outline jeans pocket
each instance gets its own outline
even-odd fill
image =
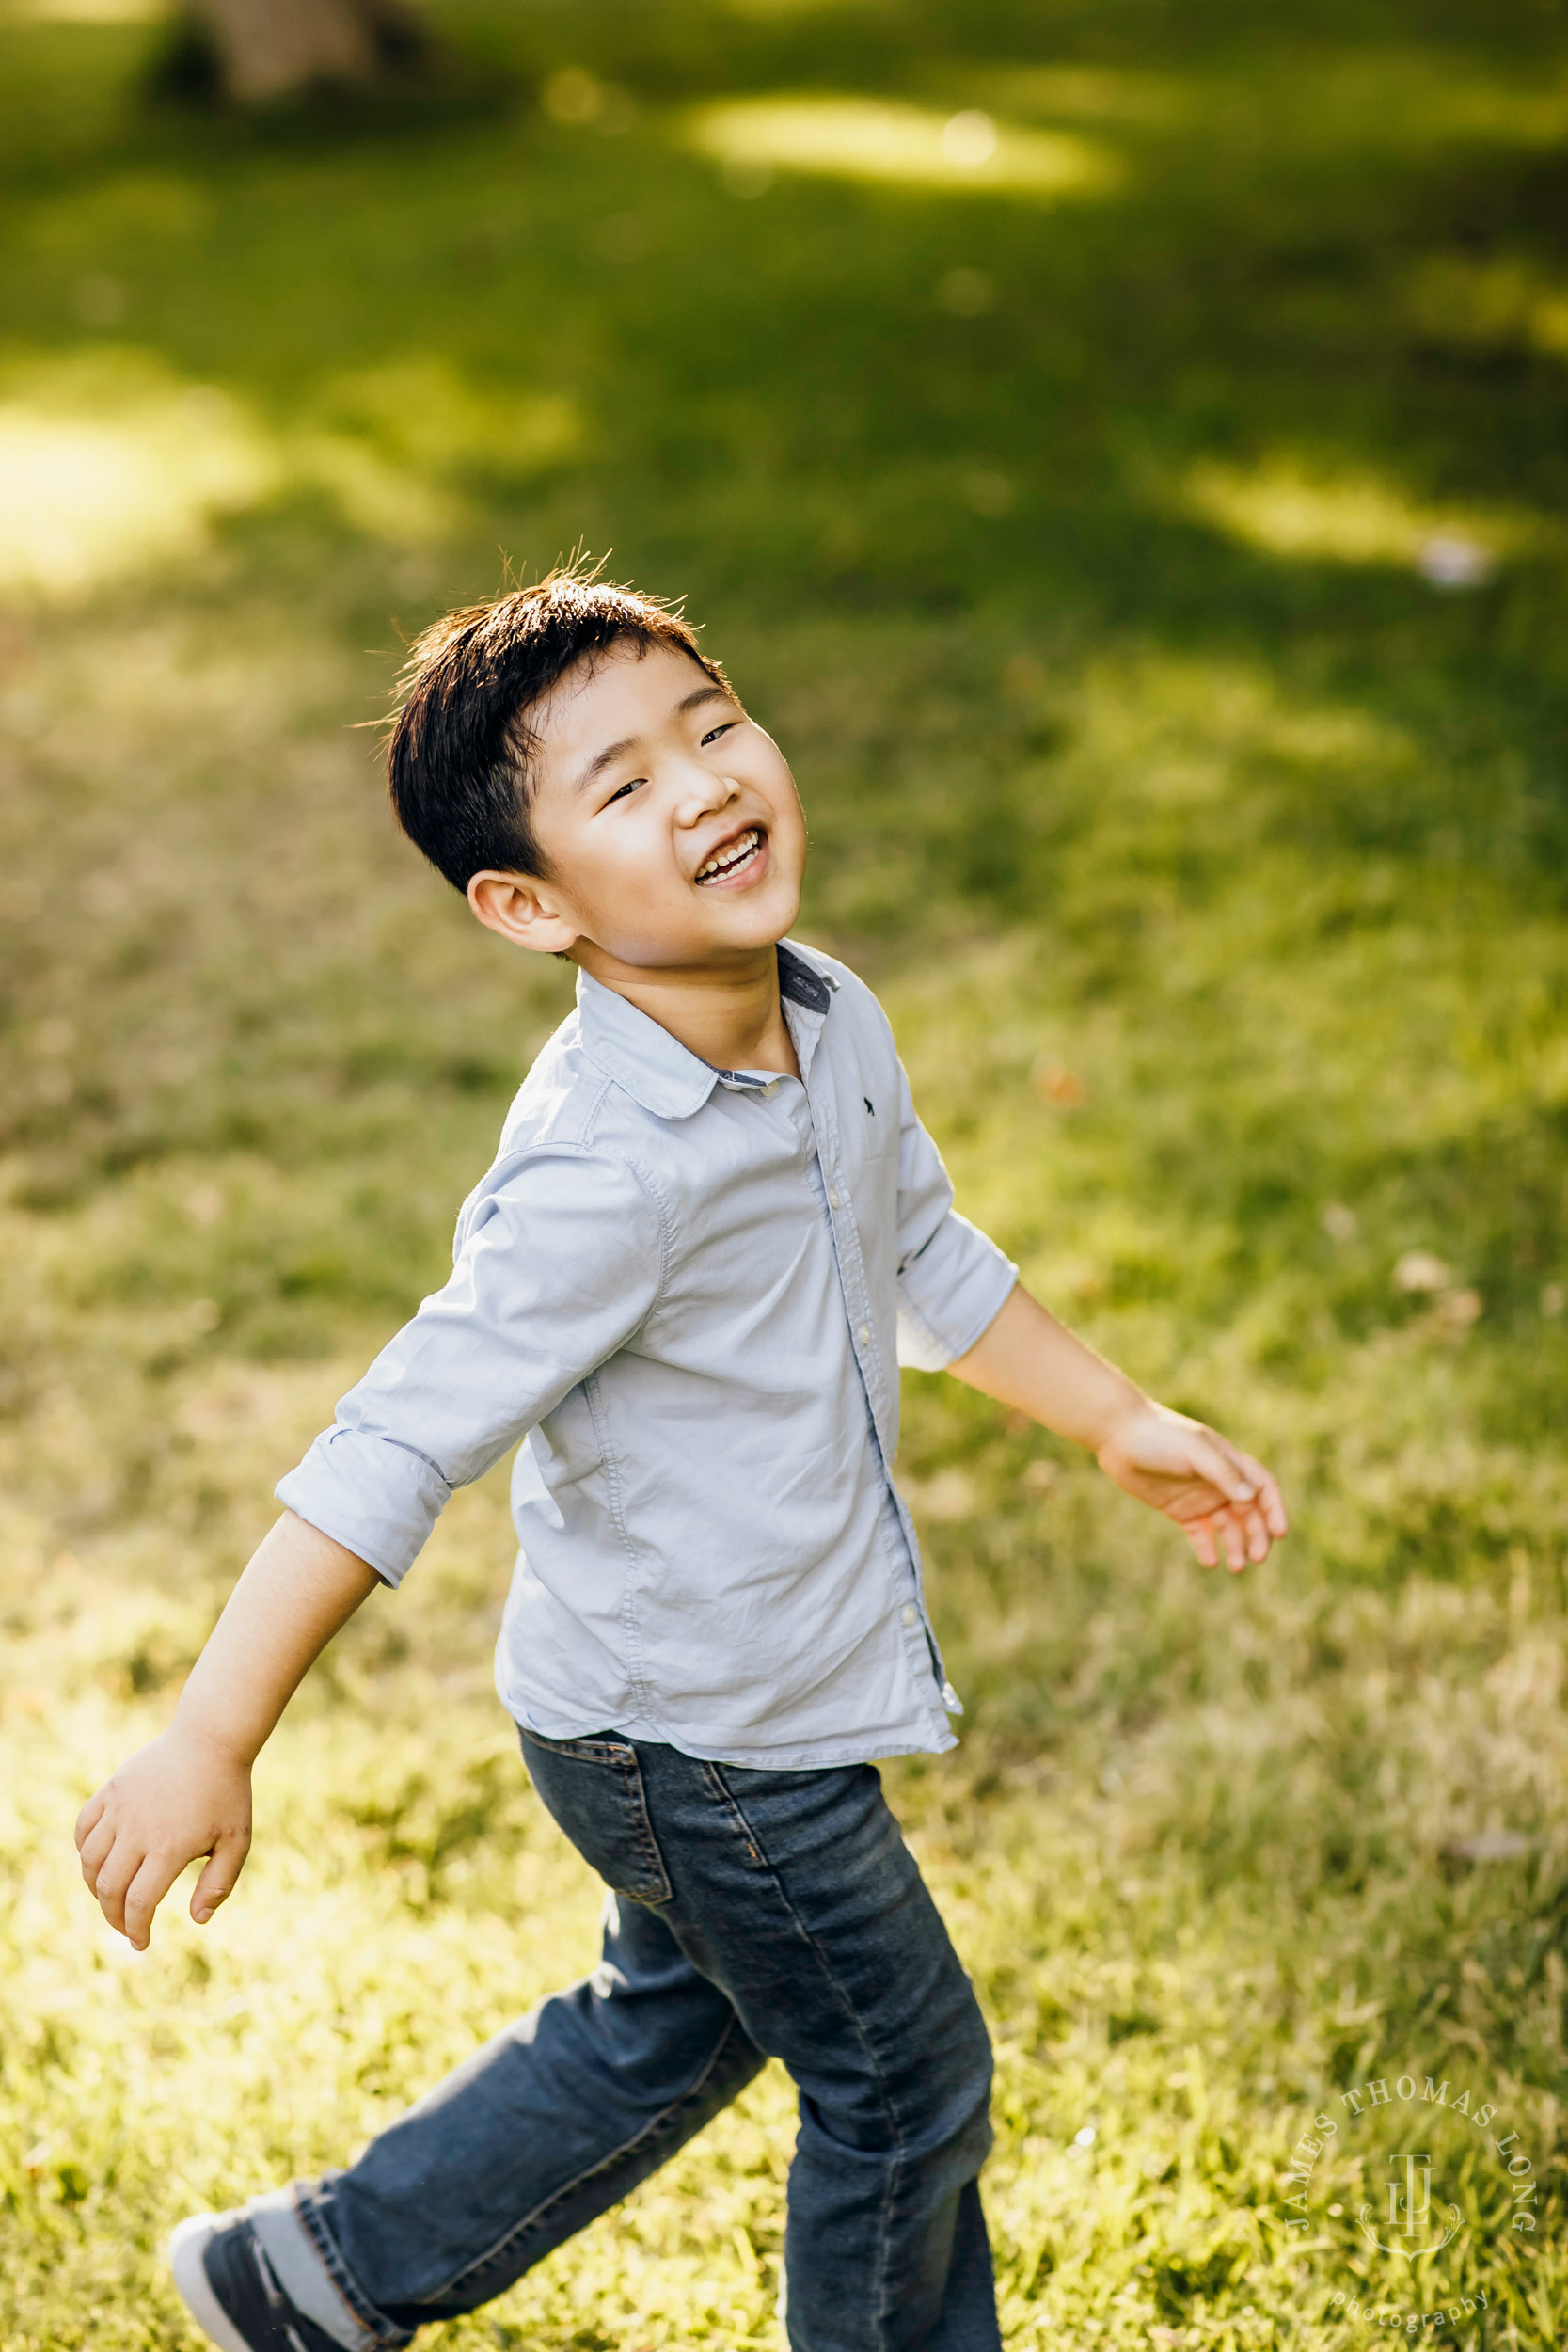
[[[556,1741],[524,1729],[520,1735],[525,1762],[540,1801],[577,1850],[614,1892],[648,1906],[671,1901],[673,1891],[650,1821],[639,1757],[632,1744],[610,1734]]]

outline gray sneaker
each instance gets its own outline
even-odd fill
[[[191,2216],[176,2227],[169,2239],[168,2255],[176,2287],[196,2323],[222,2352],[343,2352],[342,2344],[297,2309],[283,2290],[253,2224],[244,2212]]]

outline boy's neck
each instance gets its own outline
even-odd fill
[[[769,1070],[799,1078],[800,1069],[781,1003],[776,946],[769,945],[722,964],[649,967],[626,964],[588,940],[578,940],[573,960],[594,978],[621,995],[659,1025],[700,1059],[719,1070]]]

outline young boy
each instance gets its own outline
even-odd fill
[[[441,622],[419,643],[388,756],[392,800],[404,831],[503,939],[577,963],[578,1005],[533,1066],[509,1115],[496,1162],[460,1213],[452,1277],[384,1352],[277,1494],[287,1507],[245,1570],[163,1735],[117,1772],[78,1820],[83,1872],[111,1923],[145,1949],[155,1908],[189,1860],[206,1856],[190,1910],[203,1923],[232,1890],[249,1844],[251,1765],[309,1663],[365,1597],[409,1568],[448,1496],[519,1442],[512,1488],[520,1549],[498,1651],[498,1682],[541,1800],[609,1887],[601,1965],[498,2036],[343,2170],[179,2226],[170,2248],[176,2282],[198,2323],[225,2352],[360,2352],[483,2303],[649,2173],[778,2055],[800,2091],[785,2246],[785,2329],[795,2352],[982,2352],[999,2342],[978,2176],[989,2145],[990,2046],[970,1984],[880,1792],[876,1758],[952,1747],[952,1692],[927,1616],[914,1529],[894,1486],[899,1362],[942,1368],[1085,1446],[1117,1483],[1176,1521],[1204,1564],[1260,1562],[1287,1523],[1273,1478],[1212,1431],[1153,1403],[1036,1305],[999,1249],[957,1214],[942,1160],[916,1119],[884,1014],[846,966],[793,944],[806,835],[790,768],[680,617],[656,601],[570,573]]]

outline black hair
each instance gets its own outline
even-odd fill
[[[399,825],[432,864],[462,893],[475,873],[491,868],[547,878],[548,866],[531,820],[531,761],[539,745],[529,714],[578,663],[592,666],[617,645],[631,644],[641,656],[659,644],[686,654],[721,686],[729,687],[721,666],[701,650],[694,631],[677,608],[573,565],[494,601],[450,612],[422,632],[411,647],[387,754],[388,789]]]

